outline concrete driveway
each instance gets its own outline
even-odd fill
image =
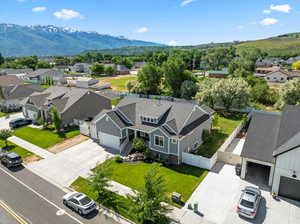
[[[14,119],[20,118],[24,118],[24,117],[22,113],[15,113],[17,114],[10,115],[10,116],[7,120],[6,117],[0,117],[0,130],[5,129],[10,129],[9,124],[10,121]]]
[[[32,171],[42,177],[62,187],[67,187],[79,176],[88,177],[91,169],[95,167],[98,163],[102,163],[107,159],[113,156],[112,152],[105,151],[105,149],[96,143],[91,140],[88,140],[59,153],[54,156],[50,158],[31,163],[27,167]]]
[[[236,206],[240,196],[241,190],[245,188],[245,186],[256,186],[253,182],[249,182],[242,180],[235,175],[235,170],[234,166],[217,163],[217,164],[213,171],[209,173],[202,183],[198,187],[186,204],[186,207],[190,203],[199,202],[199,210],[203,217],[205,219],[213,223],[220,224],[232,224],[255,223],[278,224],[282,223],[289,224],[295,224],[300,223],[300,202],[298,202],[282,198],[278,201],[274,200],[270,194],[268,187],[260,186],[263,197],[258,214],[255,220],[246,219],[239,217],[236,213]]]

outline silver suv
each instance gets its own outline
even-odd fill
[[[259,206],[261,199],[261,192],[258,188],[252,187],[246,187],[242,192],[237,208],[237,213],[242,216],[252,219],[254,219],[255,218],[258,211]]]
[[[95,210],[97,207],[95,202],[84,194],[83,193],[79,193],[74,191],[67,194],[63,197],[63,203],[68,207],[69,207],[75,211],[78,212],[79,215],[86,215]]]

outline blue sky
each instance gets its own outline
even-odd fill
[[[128,38],[153,41],[167,44],[186,45],[213,42],[223,42],[235,40],[244,40],[257,39],[290,32],[300,32],[300,7],[299,0],[178,0],[1,0],[0,15],[0,23],[12,23],[22,25],[49,25],[66,26],[85,31],[96,31],[100,33],[118,36],[122,35]]]

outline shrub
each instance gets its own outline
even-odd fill
[[[120,156],[118,154],[115,158],[115,162],[120,163],[122,163],[123,162],[123,158]]]
[[[139,152],[143,153],[146,149],[147,148],[143,139],[139,138],[135,138],[133,141],[133,149],[134,149]]]

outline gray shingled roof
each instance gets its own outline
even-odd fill
[[[22,83],[21,81],[17,76],[13,75],[2,75],[4,76],[0,76],[0,87],[12,86],[17,85],[21,85]]]
[[[135,126],[143,125],[154,126],[160,126],[164,123],[167,123],[170,128],[177,132],[176,135],[181,135],[184,128],[188,126],[193,129],[193,127],[189,125],[197,121],[199,125],[210,117],[211,110],[208,112],[200,107],[194,104],[187,102],[180,102],[174,101],[174,102],[163,100],[150,99],[130,97],[125,97],[116,107],[114,110],[120,110],[131,122]],[[141,116],[146,116],[153,118],[161,118],[161,122],[157,125],[146,124],[141,120]],[[186,132],[187,128],[183,131]]]
[[[276,147],[277,141],[277,137],[279,129],[281,116],[279,113],[271,113],[265,112],[257,111],[253,113],[247,135],[246,139],[241,155],[243,157],[273,163],[275,163],[275,158],[273,157],[273,153]]]
[[[8,100],[9,99],[15,99],[24,98],[30,96],[32,93],[37,92],[42,92],[42,87],[41,89],[40,85],[30,84],[24,84],[22,85],[18,85],[6,87],[3,87],[2,90],[3,95],[4,99]]]
[[[35,93],[30,96],[30,101],[31,99],[32,103],[38,107],[45,106],[49,103],[47,102],[52,101],[53,105],[57,107],[58,111],[62,113],[65,111],[84,95],[88,92],[89,92],[89,90],[76,88],[72,88],[56,86],[54,86],[47,89],[41,93]]]
[[[285,105],[283,109],[281,123],[280,122],[280,127],[277,139],[277,149],[274,153],[275,156],[279,154],[283,153],[289,150],[297,145],[300,145],[300,141],[296,140],[299,139],[294,137],[300,134],[300,107],[298,106]]]

